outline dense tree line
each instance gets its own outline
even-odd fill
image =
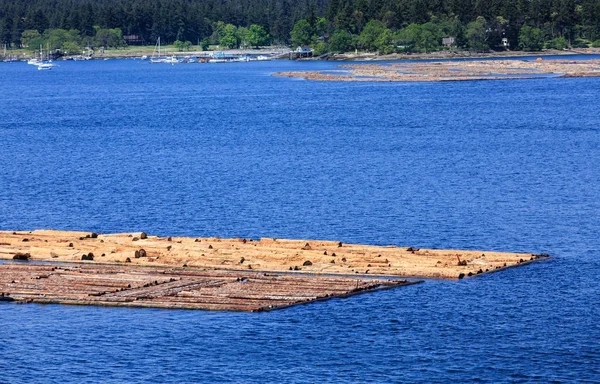
[[[507,39],[511,48],[536,48],[544,45],[562,47],[600,40],[600,0],[10,0],[0,0],[0,42],[19,47],[36,31],[42,36],[56,29],[79,33],[81,41],[96,37],[99,30],[105,31],[108,40],[111,30],[121,29],[122,35],[138,35],[148,44],[153,44],[159,36],[163,42],[221,43],[227,46],[241,45],[250,28],[263,27],[265,35],[260,32],[262,42],[269,36],[276,43],[308,44],[323,50],[345,50],[355,48],[384,51],[406,49],[426,51],[440,49],[442,37],[453,37],[457,48],[484,49],[500,47],[503,38]],[[232,35],[232,27],[236,28],[236,33]]]

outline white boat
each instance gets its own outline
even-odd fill
[[[43,53],[42,46],[40,46],[40,58],[38,61],[36,58],[34,63],[32,60],[28,61],[28,64],[31,64],[36,65],[38,70],[50,70],[55,66],[51,60],[44,61],[43,58]],[[31,63],[29,62],[32,61]]]
[[[236,60],[236,61],[241,62],[248,62],[252,59],[249,56],[245,55],[241,56],[239,56]]]
[[[158,37],[152,57],[149,59],[149,63],[153,64],[156,63],[166,63],[168,62],[166,58],[162,58],[161,55],[160,48],[161,50],[160,41],[160,37]],[[157,56],[154,55],[157,54]]]
[[[174,64],[180,63],[179,59],[174,55],[170,57],[165,59],[166,64],[167,63]]]
[[[36,58],[32,58],[27,61],[27,64],[33,65],[37,65],[41,62]]]
[[[41,62],[37,64],[37,69],[40,70],[50,70],[55,66],[53,63],[49,62]]]
[[[261,61],[267,61],[271,60],[271,57],[263,55],[258,55],[260,56],[257,56],[256,60]]]

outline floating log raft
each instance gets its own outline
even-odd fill
[[[298,274],[372,275],[401,277],[458,279],[497,271],[514,266],[523,265],[548,257],[544,254],[451,250],[438,250],[409,247],[357,245],[333,241],[235,238],[231,239],[150,236],[143,232],[115,234],[43,230],[28,232],[0,231],[0,259],[11,259],[112,264],[143,266],[185,267],[208,270],[226,270],[276,272],[286,272]]]
[[[284,72],[276,73],[275,76],[303,78],[309,80],[327,81],[410,82],[468,81],[479,80],[507,80],[556,77],[600,77],[600,60],[544,60],[540,58],[534,61],[512,60],[455,61],[378,64],[351,64],[341,65],[338,70],[328,70],[327,72],[313,71]]]
[[[202,271],[183,268],[161,268],[132,266],[59,264],[55,263],[39,264],[28,262],[11,262],[0,265],[0,301],[112,306],[192,309],[238,311],[266,311],[338,297],[344,297],[371,291],[418,283],[401,280],[389,280],[332,276],[316,276],[262,273],[243,271]]]

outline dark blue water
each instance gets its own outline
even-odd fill
[[[142,230],[159,235],[316,238],[366,243],[551,253],[553,260],[464,281],[429,281],[425,284],[259,314],[139,309],[0,304],[0,383],[232,382],[445,382],[449,381],[512,382],[600,382],[600,180],[600,78],[437,83],[326,83],[270,77],[277,70],[336,68],[334,63],[273,62],[212,65],[152,66],[139,61],[100,62],[66,62],[51,71],[38,71],[24,63],[0,64],[0,230],[56,228],[105,232]]]

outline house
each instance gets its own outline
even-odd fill
[[[124,35],[123,38],[127,45],[144,45],[145,43],[145,41],[141,36],[137,35]]]
[[[298,46],[295,51],[289,53],[290,59],[295,59],[312,57],[313,53],[313,51],[310,47],[306,46]]]
[[[295,51],[296,53],[305,54],[312,54],[313,50],[310,47],[306,46],[298,46],[296,50]]]
[[[442,45],[446,48],[450,48],[455,45],[455,38],[453,37],[444,37],[442,40]]]

